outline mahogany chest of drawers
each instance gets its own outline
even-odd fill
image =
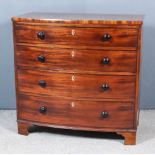
[[[15,69],[16,86],[17,110],[18,132],[24,135],[28,135],[28,128],[35,125],[69,129],[108,132],[115,132],[121,135],[125,138],[125,144],[135,144],[139,110],[138,105],[138,95],[139,75],[141,36],[142,16],[138,15],[97,15],[67,14],[41,13],[30,13],[22,16],[12,18],[13,22],[14,37]]]

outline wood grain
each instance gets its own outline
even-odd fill
[[[19,134],[27,136],[29,132],[29,128],[33,126],[29,123],[23,122],[18,122],[18,132]]]
[[[94,47],[102,49],[106,47],[110,48],[111,47],[115,47],[115,48],[119,47],[126,48],[131,47],[134,49],[138,48],[137,47],[137,36],[138,32],[137,29],[131,29],[103,28],[75,28],[69,27],[71,28],[60,27],[44,26],[24,25],[16,25],[16,31],[15,29],[17,43],[25,43],[51,45],[67,46],[68,44],[68,47],[79,47],[77,46],[90,47],[88,48]],[[111,35],[112,36],[111,40],[107,41],[103,41],[102,37],[103,38],[104,34],[108,34],[107,33]],[[43,40],[38,39],[37,34],[39,32],[44,32],[45,34],[45,39]],[[72,32],[76,33],[73,36]]]
[[[118,134],[122,135],[124,138],[124,144],[127,145],[135,145],[136,143],[136,132],[118,132]]]
[[[28,96],[24,94],[19,96],[19,100],[20,104],[19,109],[20,109],[19,116],[20,119],[25,120],[36,121],[36,122],[53,124],[62,125],[75,126],[88,127],[105,128],[103,127],[116,128],[133,128],[133,109],[134,107],[132,103],[128,102],[127,103],[121,102],[101,102],[83,101],[69,100],[65,100],[62,98],[38,97],[40,96]],[[41,114],[38,109],[43,106],[44,106],[48,109],[47,110],[45,114]],[[107,111],[109,115],[107,118],[101,118],[101,112],[106,111]]]
[[[136,143],[136,132],[138,123],[139,105],[138,101],[139,95],[140,56],[141,40],[141,27],[143,23],[143,16],[139,15],[122,15],[80,14],[67,14],[45,13],[30,13],[21,16],[12,18],[14,34],[14,44],[16,90],[17,106],[18,133],[28,135],[28,128],[34,125],[77,130],[116,132],[125,138],[125,144],[130,144],[132,145]],[[39,39],[38,33],[42,32],[46,35],[43,39]],[[41,63],[37,56],[45,57],[45,61]],[[108,64],[103,64],[102,60],[108,58]]]
[[[49,13],[31,12],[33,13],[28,13],[17,17],[13,17],[12,20],[15,22],[25,22],[30,23],[28,22],[35,23],[41,23],[43,24],[47,23],[54,24],[56,23],[61,25],[68,24],[73,25],[77,24],[81,26],[84,25],[94,25],[92,26],[99,25],[114,25],[116,26],[121,25],[125,26],[126,25],[130,25],[130,27],[134,26],[141,26],[143,22],[143,15],[131,15],[113,14],[86,14],[60,13]]]
[[[75,71],[79,71],[80,72],[85,71],[90,72],[88,71],[103,72],[128,72],[135,73],[136,71],[136,58],[137,54],[136,51],[117,51],[93,50],[88,50],[70,49],[48,48],[41,48],[26,46],[17,46],[17,65],[20,67],[26,67],[29,69],[35,68],[49,70],[69,70],[73,72]],[[110,60],[108,64],[103,64],[103,62],[102,62],[104,58],[108,58]],[[38,59],[39,55],[45,58],[45,62],[40,62]]]
[[[40,94],[56,96],[61,96],[90,99],[95,97],[97,99],[107,99],[111,98],[118,99],[123,99],[125,98],[129,100],[133,100],[135,97],[135,76],[112,76],[90,75],[68,74],[53,73],[52,75],[51,73],[46,71],[24,70],[18,70],[18,82],[19,92],[27,92],[35,94]],[[38,83],[40,80],[44,80],[46,83],[46,87],[42,88]],[[108,84],[109,86],[109,90],[105,91],[103,91],[102,86],[104,84]]]

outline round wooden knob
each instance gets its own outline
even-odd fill
[[[45,86],[46,88],[46,81],[44,80],[40,80],[38,83],[40,86],[44,88]]]
[[[43,55],[39,55],[41,56],[37,56],[39,57],[37,58],[39,62],[44,63],[45,61],[45,57]]]
[[[108,57],[104,57],[102,60],[102,64],[107,65],[110,63],[110,59]]]
[[[107,111],[103,111],[102,113],[101,111],[101,117],[103,118],[107,118],[109,115]]]
[[[109,85],[107,84],[103,84],[101,87],[103,91],[105,91],[109,90]]]
[[[37,35],[38,39],[43,40],[45,39],[45,33],[43,32],[38,32]]]
[[[103,35],[102,40],[105,41],[110,41],[112,37],[110,34],[107,33]]]
[[[43,106],[39,108],[39,112],[43,114],[45,114],[47,112],[47,108],[44,106]]]

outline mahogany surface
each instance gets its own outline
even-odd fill
[[[47,70],[53,69],[54,70],[61,70],[80,71],[78,72],[84,71],[107,72],[125,72],[136,73],[136,58],[137,52],[135,51],[118,51],[96,50],[69,49],[51,48],[38,47],[26,46],[17,46],[17,65],[21,67],[42,69]],[[38,59],[39,55],[45,58],[45,62],[40,62]],[[104,65],[103,61],[104,57],[109,59],[109,63]]]
[[[73,46],[71,47],[76,47],[78,46],[90,48],[91,48],[92,45],[94,48],[100,48],[109,47],[107,48],[114,47],[119,47],[123,49],[126,48],[136,49],[137,47],[138,30],[136,29],[112,28],[86,28],[88,27],[82,28],[63,27],[43,26],[26,25],[22,25],[18,24],[20,25],[16,25],[15,34],[16,32],[16,42],[19,43],[32,43],[37,44],[54,45],[58,45],[61,47],[65,46],[68,47]],[[41,40],[42,39],[38,39],[37,34],[39,32],[44,32],[45,34],[45,39]],[[103,41],[103,35],[107,33],[111,35],[111,39],[107,41]]]
[[[21,16],[12,18],[13,23],[15,68],[17,107],[18,132],[24,135],[28,135],[29,131],[28,129],[34,125],[79,130],[84,130],[110,132],[116,132],[125,138],[124,144],[136,144],[136,133],[138,121],[139,109],[138,102],[140,62],[141,36],[141,27],[143,23],[143,16],[139,15],[127,15],[75,14],[38,13],[29,13]]]
[[[85,14],[61,13],[50,13],[30,12],[32,13],[27,13],[19,16],[17,17],[13,17],[13,20],[17,22],[31,22],[35,23],[39,22],[50,23],[59,23],[63,24],[64,23],[77,24],[77,23],[81,24],[92,24],[96,25],[103,24],[112,24],[117,26],[118,25],[127,25],[129,24],[130,26],[134,25],[138,26],[142,25],[144,16],[142,15],[132,15],[114,14]],[[80,25],[82,26],[84,25]]]
[[[24,120],[28,120],[33,121],[44,123],[61,125],[70,126],[74,126],[104,128],[104,127],[109,128],[127,128],[132,129],[133,127],[134,107],[132,103],[128,102],[116,102],[94,101],[86,101],[71,99],[67,99],[52,97],[46,97],[32,96],[34,95],[29,96],[25,94],[20,94],[19,96],[19,100],[21,104],[19,106],[20,110],[19,113],[19,117]],[[109,116],[110,117],[104,118],[103,119],[100,112],[107,111]],[[46,107],[47,111],[43,114],[39,112],[39,108],[43,106]],[[117,116],[117,121],[115,121],[115,120]]]
[[[107,76],[95,75],[87,75],[73,74],[51,73],[47,71],[23,70],[19,70],[17,71],[18,75],[18,81],[19,87],[18,85],[19,92],[26,92],[36,94],[40,94],[56,96],[62,96],[69,97],[93,99],[95,95],[95,100],[100,99],[100,100],[108,98],[123,99],[134,100],[135,98],[135,76],[111,76],[105,75]],[[46,86],[44,87],[40,86],[39,83],[40,79],[46,82]],[[108,84],[109,88],[108,90],[104,91],[102,88],[103,83],[104,84]]]

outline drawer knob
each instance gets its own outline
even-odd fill
[[[103,91],[105,91],[109,90],[109,85],[107,84],[103,84],[101,87]]]
[[[108,57],[104,57],[102,60],[102,64],[107,65],[109,64],[110,60]]]
[[[45,33],[43,32],[39,32],[38,31],[37,36],[40,40],[44,40],[45,38]]]
[[[47,108],[44,106],[43,106],[39,108],[39,112],[43,114],[45,114],[47,112]]]
[[[41,87],[45,88],[46,86],[46,81],[42,80],[41,79],[38,83]]]
[[[101,111],[101,117],[103,118],[107,118],[109,115],[107,111],[103,111],[102,113]]]
[[[112,37],[110,34],[107,33],[103,35],[102,40],[105,41],[110,41]]]
[[[39,55],[41,56],[37,56],[39,57],[37,58],[39,62],[44,63],[45,61],[45,57],[43,55]]]

